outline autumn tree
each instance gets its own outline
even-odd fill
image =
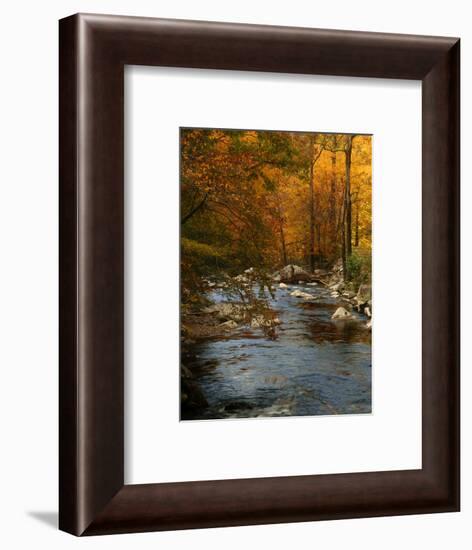
[[[195,289],[195,294],[202,292],[197,282],[206,277],[217,277],[219,273],[237,274],[251,266],[271,272],[289,263],[301,265],[310,270],[331,265],[339,258],[343,259],[345,278],[349,281],[351,259],[370,258],[371,238],[371,137],[360,135],[205,129],[181,129],[181,200],[182,286]]]

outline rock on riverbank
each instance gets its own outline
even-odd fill
[[[293,264],[289,264],[279,271],[273,274],[274,281],[278,282],[294,284],[301,282],[310,282],[313,280],[313,276],[305,270],[299,266]]]

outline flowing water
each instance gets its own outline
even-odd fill
[[[371,413],[371,332],[365,328],[366,318],[360,316],[351,321],[333,321],[330,316],[341,304],[338,299],[330,297],[330,290],[316,286],[290,285],[290,289],[278,289],[272,304],[281,322],[276,340],[270,340],[258,329],[241,328],[225,338],[204,341],[197,344],[183,360],[193,373],[209,404],[207,409],[191,419],[232,418],[267,416],[288,416]],[[295,288],[314,295],[317,301],[308,302],[288,294]],[[224,296],[215,292],[212,297],[215,302],[225,300]]]

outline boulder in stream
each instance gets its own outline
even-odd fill
[[[333,291],[337,292],[341,291],[344,287],[344,283],[342,282],[336,282],[336,283],[329,285],[329,289]]]
[[[338,307],[332,316],[331,319],[336,320],[347,320],[352,319],[354,318],[352,314],[347,310],[343,307]]]
[[[232,320],[228,320],[220,324],[219,327],[227,329],[234,329],[238,327],[238,323],[236,321]]]
[[[302,298],[306,300],[312,300],[316,299],[316,297],[308,293],[296,289],[290,293],[290,297],[291,296],[299,298]]]
[[[274,277],[279,277],[278,281],[285,283],[290,283],[294,284],[302,282],[308,282],[312,280],[312,275],[305,270],[299,266],[293,264],[289,264],[282,269],[278,272],[274,274]]]

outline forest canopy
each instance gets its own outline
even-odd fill
[[[271,131],[182,128],[180,136],[181,156],[181,273],[184,290],[183,301],[199,293],[203,278],[217,277],[221,274],[233,277],[250,268],[271,273],[289,264],[299,265],[310,272],[328,267],[341,259],[345,281],[370,282],[372,173],[372,145],[370,135],[310,133]]]

